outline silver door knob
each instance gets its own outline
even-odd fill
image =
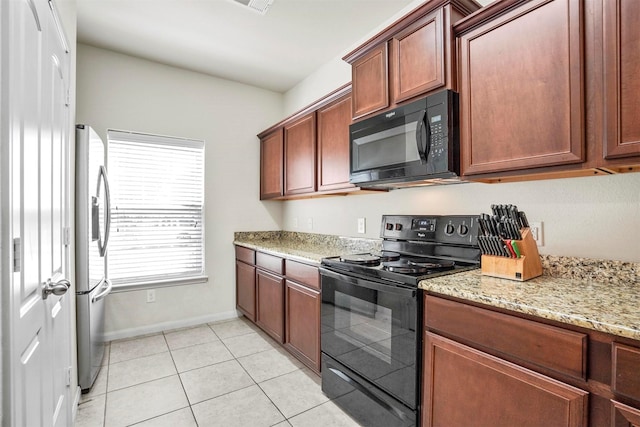
[[[51,279],[47,279],[47,281],[44,286],[42,291],[43,295],[43,299],[47,299],[50,294],[55,294],[53,295],[60,296],[65,294],[71,285],[70,281],[66,279],[62,279],[56,282],[52,282]]]

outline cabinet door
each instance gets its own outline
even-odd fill
[[[353,118],[357,118],[365,115],[385,108],[389,106],[388,71],[388,52],[387,43],[383,43],[362,57],[352,63],[352,110]]]
[[[260,200],[283,196],[283,132],[281,128],[261,140],[260,165]]]
[[[584,161],[583,93],[582,45],[583,31],[582,1],[566,0],[533,0],[507,12],[459,37],[460,57],[460,106],[462,171],[464,175],[524,169],[546,166],[580,163]]]
[[[423,391],[422,426],[517,426],[521,427],[586,426],[588,393],[573,387],[442,337],[427,332],[424,340]]]
[[[604,158],[610,159],[634,156],[640,156],[640,72],[640,10],[640,2],[632,0],[606,0],[604,4],[604,41],[603,48],[604,54],[606,130],[605,135]]]
[[[300,285],[287,279],[286,284],[286,335],[285,346],[294,354],[308,366],[317,372],[320,370],[320,311],[321,303],[320,292]]]
[[[257,269],[256,274],[256,324],[280,343],[284,343],[284,280],[282,277]]]
[[[618,343],[613,343],[612,348],[612,391],[616,394],[624,396],[640,402],[640,348],[636,348]]]
[[[405,30],[393,37],[392,42],[392,55],[391,62],[393,70],[394,84],[394,102],[397,103],[445,85],[445,63],[443,55],[444,47],[443,12],[441,8],[426,16]]]
[[[635,427],[640,426],[640,410],[623,404],[612,400],[612,427]]]
[[[318,147],[318,171],[317,182],[319,191],[353,187],[355,186],[349,183],[350,165],[350,143],[349,126],[351,122],[351,97],[347,96],[317,111]]]
[[[255,322],[255,300],[256,290],[255,285],[256,281],[255,276],[255,267],[236,260],[236,308],[251,320]]]
[[[284,130],[285,152],[285,195],[315,192],[315,180],[316,172],[315,168],[316,160],[316,135],[315,112],[289,125],[285,126]]]

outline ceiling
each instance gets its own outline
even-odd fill
[[[264,16],[231,0],[77,0],[78,42],[95,46],[280,92],[287,91],[328,61],[346,52],[414,0],[275,0]]]

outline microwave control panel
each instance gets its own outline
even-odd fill
[[[457,103],[456,94],[450,91],[443,91],[434,95],[427,97],[427,110],[425,120],[425,125],[429,126],[430,136],[428,142],[427,164],[428,172],[433,173],[446,170],[454,159],[455,141],[457,128],[456,123],[452,122],[456,119]]]

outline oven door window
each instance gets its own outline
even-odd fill
[[[417,323],[417,300],[414,290],[406,290],[405,295],[397,293],[357,286],[332,277],[322,276],[322,351],[378,386],[411,407],[415,406],[416,387]]]
[[[420,111],[398,119],[391,123],[383,123],[364,129],[353,138],[351,143],[352,157],[352,172],[356,172],[408,164],[416,162],[420,163],[421,159],[416,138],[418,123],[425,111]]]

